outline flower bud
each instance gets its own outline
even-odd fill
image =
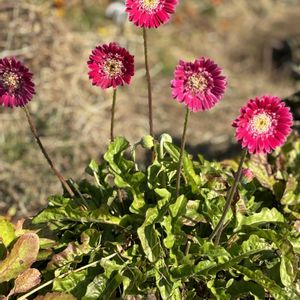
[[[151,135],[147,135],[143,137],[141,141],[142,146],[147,149],[152,149],[152,148],[154,145],[154,140],[152,136]]]
[[[253,180],[254,176],[253,172],[249,169],[247,168],[243,168],[242,171],[242,183],[246,184],[251,182]]]

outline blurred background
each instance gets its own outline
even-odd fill
[[[115,135],[125,135],[133,144],[148,132],[147,90],[144,76],[142,31],[127,21],[122,1],[94,0],[0,0],[0,57],[15,56],[27,64],[34,74],[37,94],[28,105],[44,144],[57,166],[65,176],[76,180],[84,178],[84,169],[92,158],[99,160],[109,141],[110,113],[112,90],[102,91],[90,84],[87,74],[87,62],[91,49],[100,44],[115,41],[126,47],[136,56],[136,74],[130,87],[124,87],[118,92]],[[176,13],[169,24],[149,32],[149,46],[154,102],[154,130],[157,137],[164,132],[170,133],[179,144],[185,109],[171,98],[170,85],[174,69],[179,59],[192,60],[201,56],[209,56],[222,67],[229,80],[229,86],[224,99],[213,110],[203,113],[192,114],[188,131],[188,150],[193,153],[201,152],[207,159],[221,159],[235,155],[239,150],[234,141],[234,131],[230,124],[238,113],[241,105],[245,104],[248,98],[265,94],[273,94],[285,98],[300,90],[300,0],[181,0]],[[11,109],[0,107],[0,212],[8,217],[31,215],[46,204],[48,195],[62,192],[60,184],[49,168],[32,136],[23,111],[19,109]]]

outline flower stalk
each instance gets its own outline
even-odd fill
[[[147,31],[145,27],[143,27],[143,32],[144,48],[145,64],[146,74],[148,93],[148,106],[149,126],[149,132],[152,137],[154,133],[153,130],[153,122],[152,103],[152,91],[151,78],[149,66],[148,55],[148,50],[147,35]]]
[[[23,108],[23,109],[25,113],[32,133],[35,138],[37,143],[39,146],[43,154],[51,168],[54,173],[61,182],[64,187],[71,197],[75,196],[74,195],[74,193],[67,182],[66,181],[62,174],[57,170],[55,166],[42,143],[38,133],[31,116],[29,111],[25,105]]]
[[[242,175],[242,169],[247,153],[247,149],[244,149],[242,153],[242,154],[237,172],[236,172],[233,185],[229,191],[226,198],[226,201],[223,212],[218,224],[217,225],[212,233],[209,240],[213,240],[215,237],[215,245],[219,245],[220,238],[224,229],[224,222],[227,214],[230,207],[235,194]]]
[[[111,143],[114,139],[114,123],[115,111],[116,99],[117,93],[117,89],[113,89],[113,98],[111,112],[111,120],[110,135]]]
[[[180,154],[177,172],[176,181],[176,198],[178,198],[180,189],[181,174],[181,170],[182,168],[184,155],[186,140],[186,136],[187,128],[190,112],[189,108],[186,108],[186,111],[184,124],[182,137],[181,141],[181,145]]]

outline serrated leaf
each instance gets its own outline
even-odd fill
[[[274,281],[269,278],[265,275],[260,270],[256,270],[254,271],[246,267],[239,265],[235,266],[234,265],[234,269],[245,275],[252,280],[256,282],[262,286],[267,290],[268,290],[271,295],[272,296],[277,300],[287,300],[285,299],[294,300],[298,300],[299,298],[295,292],[291,290],[287,290],[283,289]]]
[[[98,297],[100,297],[104,290],[106,285],[107,279],[103,274],[96,276],[93,280],[87,287],[85,295],[82,298],[82,300],[94,300],[101,299]]]
[[[88,270],[86,269],[78,272],[72,272],[66,276],[62,278],[55,278],[53,284],[53,291],[66,292],[70,292],[77,287],[77,285],[85,280],[88,274]]]
[[[124,171],[124,165],[125,167],[125,171],[128,167],[127,164],[128,162],[121,156],[124,151],[129,147],[129,143],[125,138],[121,137],[116,137],[113,142],[109,145],[108,149],[104,156],[104,158],[109,164],[113,171],[118,174],[122,174],[122,171]],[[133,163],[129,165],[134,165]]]
[[[154,262],[158,259],[160,252],[160,247],[158,239],[158,234],[153,225],[148,225],[146,226],[140,227],[137,232],[143,249],[146,255],[150,262]]]
[[[160,295],[163,300],[174,300],[181,299],[180,295],[181,295],[179,288],[181,285],[181,281],[175,281],[174,283],[170,276],[170,273],[166,264],[164,260],[163,259],[159,259],[155,264],[155,269],[156,285],[160,291]]]
[[[282,197],[280,201],[282,205],[295,205],[300,204],[300,195],[299,184],[296,178],[291,175],[290,175],[286,184],[286,187]]]
[[[148,209],[146,212],[145,220],[141,227],[137,231],[141,244],[146,255],[150,262],[155,262],[158,258],[160,251],[160,247],[158,237],[158,233],[154,226],[156,222],[161,222],[164,216],[168,209],[171,195],[166,189],[156,189],[155,191],[162,199],[157,202],[157,205]]]
[[[283,215],[275,208],[270,209],[265,207],[258,213],[255,213],[249,216],[246,216],[240,213],[237,213],[237,226],[234,231],[236,232],[240,230],[243,226],[258,226],[265,223],[283,223],[285,220]]]
[[[8,281],[17,277],[21,273],[27,269],[36,261],[39,249],[39,237],[34,233],[28,233],[21,236],[14,245],[12,249],[7,258],[0,263],[0,283],[3,282]]]
[[[281,256],[280,265],[280,277],[282,282],[284,286],[288,287],[293,285],[297,277],[298,267],[298,257],[295,255],[293,245],[286,237],[272,230],[260,230],[255,232],[255,234],[266,240],[272,241],[280,251],[280,258]]]
[[[11,242],[16,238],[15,231],[13,225],[8,221],[3,218],[0,217],[0,241],[2,240],[3,243],[7,248]]]
[[[240,281],[234,281],[232,285],[228,288],[228,291],[233,299],[237,299],[241,296],[246,296],[250,294],[250,295],[254,296],[255,300],[265,299],[265,292],[263,287],[256,283],[251,281],[244,281],[238,280]]]
[[[206,251],[202,254],[205,259],[200,262],[194,266],[181,266],[177,268],[172,271],[172,276],[177,279],[192,276],[206,276],[210,275],[214,276],[218,272],[222,270],[226,270],[240,263],[244,259],[250,256],[261,252],[267,250],[271,248],[267,243],[261,242],[257,243],[259,237],[254,237],[250,236],[249,240],[245,241],[243,245],[238,248],[238,251],[235,249],[234,253],[229,254],[226,250],[219,246],[216,250],[216,254],[220,253],[224,257],[218,257],[220,262],[216,262],[215,259],[214,250],[210,255],[209,250],[213,247],[206,247]],[[213,260],[208,260],[207,257],[213,258]],[[207,243],[204,244],[208,245]]]

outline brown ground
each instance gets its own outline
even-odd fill
[[[58,167],[66,176],[77,180],[83,176],[85,167],[91,158],[99,158],[109,140],[111,91],[104,92],[91,85],[88,79],[86,63],[91,49],[97,44],[115,40],[128,47],[136,57],[136,73],[131,86],[122,88],[118,94],[116,118],[116,133],[127,137],[131,142],[135,142],[148,133],[146,85],[144,75],[141,31],[128,22],[123,36],[118,38],[118,30],[112,21],[104,19],[103,13],[108,1],[102,0],[81,1],[77,0],[67,1],[68,5],[54,10],[52,1],[24,0],[20,1],[0,0],[0,56],[15,55],[25,61],[32,70],[37,87],[37,94],[28,107],[32,113],[44,143]],[[185,108],[171,99],[169,83],[179,58],[190,60],[200,56],[209,56],[222,66],[229,79],[229,87],[223,101],[209,112],[193,114],[189,125],[188,140],[191,148],[203,150],[208,158],[229,155],[228,148],[233,143],[233,130],[230,123],[236,116],[240,107],[248,98],[265,93],[286,96],[299,89],[299,84],[280,70],[273,71],[269,51],[278,41],[300,33],[300,0],[259,0],[255,1],[239,0],[210,1],[182,0],[172,23],[150,32],[149,37],[153,81],[155,133],[167,132],[178,139],[181,133]],[[0,108],[0,121],[2,129],[0,133],[0,212],[11,215],[27,215],[46,204],[47,195],[60,192],[60,185],[49,169],[30,133],[23,110]]]

